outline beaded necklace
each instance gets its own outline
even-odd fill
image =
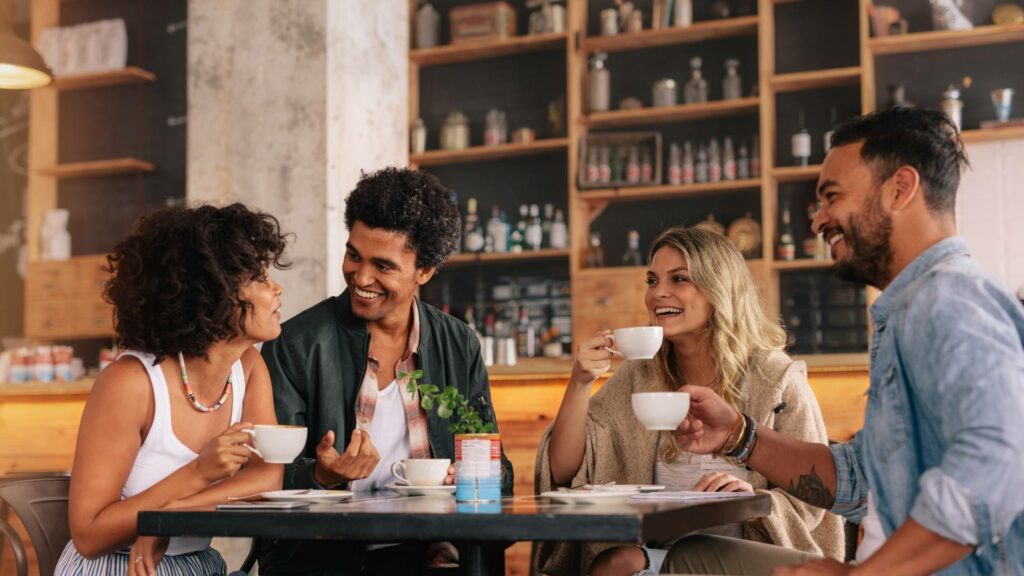
[[[221,408],[231,393],[232,387],[232,381],[230,373],[227,379],[223,394],[217,402],[211,406],[207,407],[198,401],[189,384],[183,354],[178,352],[182,380],[185,392],[191,403],[196,410],[206,413],[213,412]]]

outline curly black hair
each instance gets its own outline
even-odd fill
[[[370,227],[405,233],[408,247],[416,253],[416,264],[418,268],[438,268],[456,247],[461,237],[461,219],[451,191],[440,183],[436,177],[422,172],[401,168],[389,167],[368,175],[364,174],[348,198],[345,211],[345,225],[350,231],[357,220]]]
[[[158,362],[166,356],[180,352],[191,357],[204,357],[211,344],[239,335],[252,305],[239,296],[242,285],[265,274],[270,265],[283,270],[290,265],[281,259],[289,236],[281,233],[279,221],[270,214],[250,211],[244,204],[236,203],[225,207],[206,206],[162,209],[144,216],[137,221],[130,236],[120,242],[107,259],[110,277],[103,295],[114,307],[115,330],[121,347],[156,355]]]

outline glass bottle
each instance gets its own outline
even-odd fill
[[[546,203],[543,207],[542,229],[543,235],[542,245],[550,247],[551,230],[554,220],[554,206],[550,203]]]
[[[427,2],[423,2],[418,9],[416,15],[415,22],[416,34],[415,32],[416,48],[431,48],[437,46],[440,38],[440,15],[432,5]]]
[[[782,225],[778,239],[777,254],[778,259],[784,261],[791,261],[795,259],[796,249],[792,230],[789,207],[783,209],[782,220]]]
[[[601,52],[597,52],[592,55],[590,62],[589,79],[589,98],[588,103],[590,112],[599,112],[608,111],[610,106],[610,72],[606,66],[607,53]]]
[[[588,160],[585,168],[584,183],[594,183],[599,181],[598,155],[598,151],[596,147],[591,147],[588,151]]]
[[[737,177],[740,179],[747,179],[751,177],[751,165],[748,150],[745,143],[741,141],[739,148],[737,166]]]
[[[752,145],[750,159],[750,173],[752,178],[759,178],[761,175],[761,160],[759,150],[759,143],[758,138],[756,135],[752,140]]]
[[[808,166],[809,160],[811,153],[811,137],[805,126],[804,113],[803,109],[799,109],[798,120],[799,130],[791,138],[791,150],[794,158],[800,166]]]
[[[690,142],[686,141],[684,144],[682,171],[682,180],[683,184],[693,184],[695,181],[695,168],[693,150]]]
[[[536,251],[541,249],[543,238],[543,228],[541,223],[539,206],[533,203],[529,208],[529,222],[525,234],[526,247],[532,250]]]
[[[628,160],[626,174],[626,180],[630,183],[638,183],[640,180],[640,167],[638,150],[636,146],[632,146],[629,150]]]
[[[679,145],[674,142],[670,146],[669,162],[668,169],[668,180],[671,185],[679,185],[682,181],[682,170]]]
[[[640,241],[638,231],[634,230],[630,230],[627,235],[627,248],[622,257],[622,266],[644,266],[643,257],[640,251]]]
[[[485,246],[485,237],[477,213],[477,200],[471,197],[467,201],[467,213],[464,224],[464,237],[465,251],[469,253],[481,252]]]
[[[704,103],[708,101],[708,88],[707,81],[703,79],[701,70],[702,60],[700,57],[694,57],[690,59],[691,73],[691,78],[686,84],[684,90],[684,98],[686,104]]]
[[[601,242],[600,234],[596,232],[592,232],[589,237],[587,254],[584,263],[584,267],[589,268],[596,268],[603,267],[605,264],[603,248]]]
[[[487,234],[492,243],[494,252],[500,253],[504,253],[508,251],[508,232],[506,223],[501,218],[500,206],[496,205],[492,205],[492,214],[487,225]]]
[[[732,100],[742,98],[742,80],[738,73],[738,68],[740,64],[739,59],[727,59],[724,64],[726,69],[726,74],[723,80],[723,100]]]
[[[642,152],[640,168],[640,182],[649,183],[653,181],[653,168],[651,158],[651,153],[650,149],[645,147]]]
[[[691,26],[693,23],[693,0],[676,0],[673,6],[674,14],[673,23],[675,27],[682,28]]]
[[[608,147],[602,147],[600,151],[600,158],[598,166],[599,178],[599,182],[604,183],[609,183],[612,177],[610,159],[609,157],[610,151]]]
[[[724,180],[735,180],[737,177],[737,168],[732,141],[730,137],[725,137],[724,141],[723,160],[722,169]]]
[[[709,149],[708,174],[708,182],[720,182],[722,178],[722,166],[719,146],[717,140],[713,138],[710,142]]]
[[[551,225],[550,242],[550,247],[554,249],[564,249],[568,247],[568,232],[563,213],[560,208],[555,211],[554,221]]]
[[[537,355],[536,350],[536,331],[529,318],[528,310],[525,306],[520,308],[519,316],[516,333],[517,347],[517,352],[520,357],[533,357]]]
[[[699,145],[695,167],[695,183],[707,183],[709,175],[708,156],[703,142],[699,144]]]

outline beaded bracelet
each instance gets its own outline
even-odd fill
[[[757,439],[757,424],[755,420],[748,416],[744,415],[744,417],[747,421],[748,432],[739,451],[726,455],[733,460],[738,466],[745,466],[751,455],[752,451]]]

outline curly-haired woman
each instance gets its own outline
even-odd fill
[[[728,491],[760,492],[772,496],[771,515],[715,530],[715,534],[684,540],[673,551],[669,564],[687,554],[714,553],[713,546],[736,538],[786,546],[818,555],[841,557],[843,541],[840,519],[768,486],[764,477],[716,458],[681,453],[672,434],[648,432],[630,411],[632,392],[675,390],[686,384],[709,386],[759,423],[802,440],[825,443],[827,438],[820,410],[807,381],[805,363],[792,361],[783,351],[785,332],[765,314],[743,257],[725,236],[697,228],[674,228],[664,231],[650,247],[645,302],[652,324],[664,328],[664,343],[653,360],[626,361],[591,400],[590,393],[595,380],[610,368],[612,341],[606,331],[581,344],[557,418],[543,438],[537,461],[539,489],[606,483],[665,485],[669,490]],[[653,547],[561,544],[540,549],[539,569],[546,574],[630,575],[647,569],[656,572],[665,552]],[[678,572],[701,573],[701,564],[712,573],[730,573],[730,567],[694,561]]]
[[[280,268],[286,242],[274,217],[235,204],[222,208],[209,207],[165,209],[143,217],[107,259],[112,274],[104,295],[114,305],[115,329],[124,353],[98,376],[82,416],[71,479],[69,517],[72,538],[55,568],[57,575],[157,574],[191,575],[225,574],[226,566],[207,538],[156,538],[137,535],[137,515],[140,510],[209,505],[239,496],[280,488],[284,466],[262,463],[246,446],[252,424],[276,424],[268,371],[254,344],[275,338],[280,332],[281,287],[267,274],[271,266]]]

